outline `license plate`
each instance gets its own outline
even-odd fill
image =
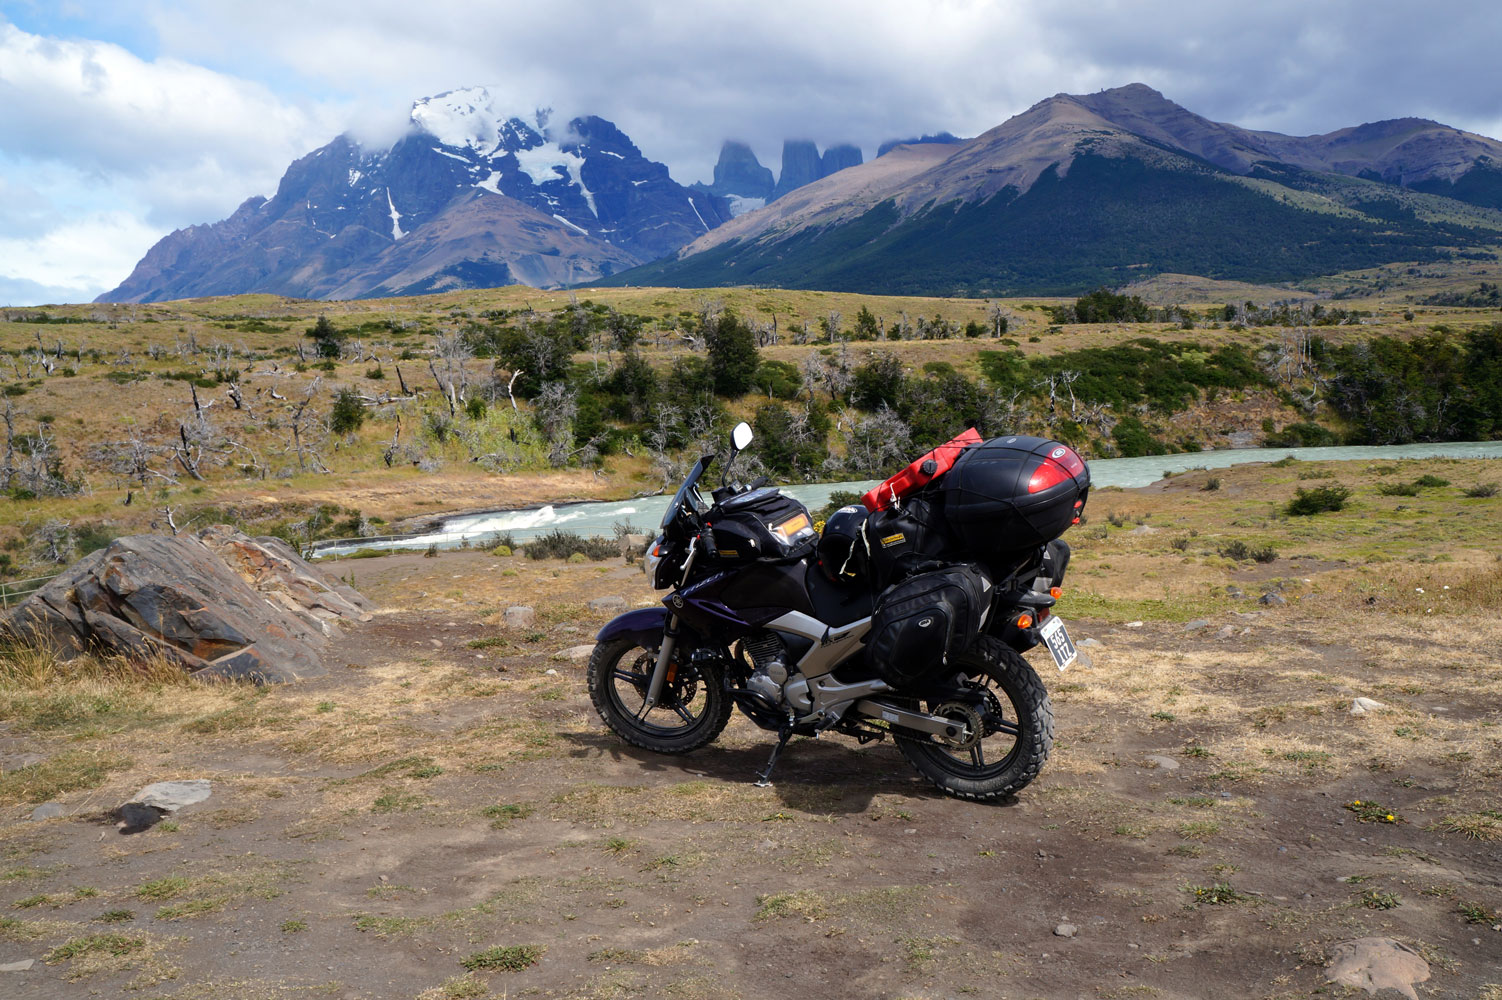
[[[1051,616],[1040,628],[1040,635],[1050,652],[1059,670],[1063,671],[1078,658],[1078,651],[1069,636],[1062,619]]]

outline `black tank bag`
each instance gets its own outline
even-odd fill
[[[874,613],[868,648],[868,657],[882,680],[900,689],[924,682],[943,670],[950,657],[966,650],[978,634],[991,597],[991,584],[977,568],[967,565],[954,565],[912,576],[883,592]]]

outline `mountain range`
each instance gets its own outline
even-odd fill
[[[901,144],[877,159],[824,178],[701,236],[673,256],[617,276],[609,284],[756,285],[910,294],[1064,294],[1168,271],[1253,281],[1281,281],[1396,261],[1422,261],[1455,254],[1491,255],[1502,240],[1502,142],[1415,117],[1394,119],[1304,138],[1246,129],[1197,116],[1141,83],[1088,95],[1055,95],[970,141]]]
[[[560,129],[551,128],[546,111],[523,116],[504,112],[485,88],[471,88],[417,101],[408,133],[388,149],[367,150],[346,134],[291,164],[272,199],[250,198],[224,221],[176,231],[154,245],[122,285],[100,297],[100,301],[144,301],[262,291],[297,297],[338,299],[427,293],[455,287],[483,287],[520,283],[549,288],[588,281],[664,256],[730,218],[727,202],[673,182],[665,165],[649,160],[614,124],[595,116],[577,117]]]
[[[1502,240],[1502,142],[1430,121],[1405,117],[1303,138],[1246,129],[1197,116],[1141,83],[1087,95],[1054,95],[971,140],[943,133],[893,145],[867,163],[857,147],[788,140],[776,179],[744,143],[725,142],[710,185],[681,186],[608,120],[586,115],[554,128],[547,113],[509,113],[482,87],[416,101],[407,134],[388,149],[370,150],[344,135],[290,165],[273,198],[250,198],[226,220],[176,231],[154,245],[125,281],[99,301],[143,301],[260,291],[307,298],[360,298],[520,283],[548,287],[588,284],[758,285],[905,294],[1064,294],[1170,271],[1249,281],[1284,281],[1384,263],[1493,253]]]
[[[724,143],[714,170],[712,185],[695,184],[692,188],[726,199],[732,217],[763,207],[768,203],[798,188],[863,162],[863,153],[859,147],[848,144],[831,145],[821,155],[814,142],[807,140],[786,140],[783,147],[780,174],[774,179],[770,169],[761,165],[754,152],[744,143],[731,140]]]

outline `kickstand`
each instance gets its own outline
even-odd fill
[[[789,741],[792,735],[791,726],[780,729],[778,742],[772,751],[766,765],[757,775],[756,787],[771,787],[770,777],[781,753]]]

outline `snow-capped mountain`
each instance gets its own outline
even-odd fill
[[[100,301],[150,301],[193,296],[263,292],[313,298],[357,298],[520,283],[549,287],[588,281],[664,256],[730,218],[726,201],[676,184],[663,164],[649,160],[613,123],[594,116],[579,117],[556,129],[545,111],[523,116],[503,108],[486,88],[468,88],[415,102],[409,132],[388,149],[366,149],[346,134],[291,164],[272,199],[250,198],[226,221],[175,231],[152,248],[122,285],[100,297]]]

